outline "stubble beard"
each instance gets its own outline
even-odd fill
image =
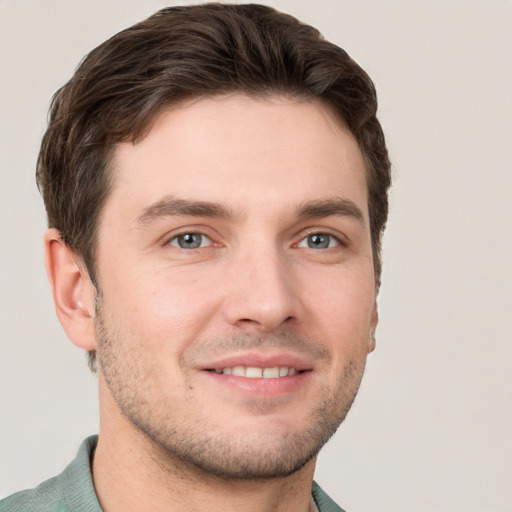
[[[330,439],[345,418],[357,394],[364,370],[365,357],[358,357],[357,361],[351,360],[346,364],[333,389],[325,385],[321,392],[316,406],[308,415],[308,425],[295,429],[272,429],[266,437],[241,436],[231,431],[227,432],[212,428],[207,417],[200,421],[173,414],[173,404],[165,395],[156,397],[150,374],[155,371],[154,362],[148,360],[128,333],[111,329],[107,326],[99,304],[97,304],[96,319],[97,356],[100,370],[116,403],[122,414],[150,443],[155,449],[151,457],[159,459],[160,467],[203,472],[226,479],[260,480],[286,477],[298,471],[316,456],[325,443]],[[232,340],[227,343],[231,346],[251,343],[245,336],[243,340]],[[310,341],[293,336],[298,345],[307,345]],[[261,347],[261,342],[252,338],[254,346]],[[292,336],[288,336],[285,345],[289,346]],[[219,345],[210,341],[209,346]],[[226,345],[225,341],[218,344]]]

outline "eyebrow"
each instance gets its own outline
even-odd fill
[[[165,197],[145,208],[141,214],[137,217],[137,224],[142,227],[161,218],[173,216],[189,216],[202,217],[233,218],[233,212],[224,206],[217,203],[202,201],[193,201],[176,198],[172,196],[165,196]],[[297,209],[296,214],[301,220],[334,216],[351,217],[355,219],[363,226],[365,226],[365,220],[362,211],[358,208],[354,202],[344,198],[334,198],[332,199],[318,201],[314,200],[303,203]]]
[[[217,203],[202,201],[192,201],[180,199],[171,196],[167,196],[156,202],[144,209],[137,219],[137,224],[142,227],[153,221],[157,220],[164,217],[175,216],[218,217],[231,218],[233,215],[231,211],[225,207]]]
[[[302,204],[297,210],[297,216],[302,219],[327,217],[332,216],[350,217],[356,219],[364,228],[365,224],[365,219],[362,211],[355,203],[347,199],[338,197],[336,198],[318,201],[309,201]]]

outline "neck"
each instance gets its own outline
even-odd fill
[[[107,408],[105,402],[112,398],[103,396],[101,401],[101,428],[92,468],[94,484],[103,512],[133,512],[137,511],[168,512],[194,511],[209,512],[225,511],[262,512],[308,512],[315,461],[311,460],[302,468],[290,476],[268,479],[228,479],[212,475],[197,467],[177,460],[163,448],[157,445],[134,427],[110,404]]]

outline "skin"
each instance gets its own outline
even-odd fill
[[[97,269],[100,294],[95,290],[81,262],[62,243],[57,232],[49,229],[45,239],[47,268],[59,317],[70,339],[81,348],[98,351],[100,399],[100,437],[93,464],[94,484],[104,511],[181,510],[307,511],[317,451],[342,422],[358,390],[368,353],[374,349],[373,333],[377,323],[376,296],[367,204],[367,190],[363,158],[353,136],[328,108],[317,102],[300,102],[278,97],[258,99],[237,95],[200,100],[164,111],[141,142],[119,144],[113,158],[113,189],[102,213],[98,236]],[[296,366],[300,373],[280,379],[250,379],[217,374],[211,370],[242,363],[246,366]],[[192,234],[199,247],[186,247],[184,234]]]

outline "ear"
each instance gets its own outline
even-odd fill
[[[62,240],[59,231],[52,228],[47,230],[44,236],[44,249],[46,270],[51,288],[57,315],[61,324],[70,340],[78,347],[87,350],[96,350],[96,345],[94,323],[94,303],[96,291],[84,266],[70,249]]]
[[[378,317],[379,319],[378,312],[377,303],[376,299],[375,299],[371,315],[370,322],[370,330],[368,335],[367,348],[367,353],[371,353],[375,350],[376,344],[375,334],[378,322]]]

